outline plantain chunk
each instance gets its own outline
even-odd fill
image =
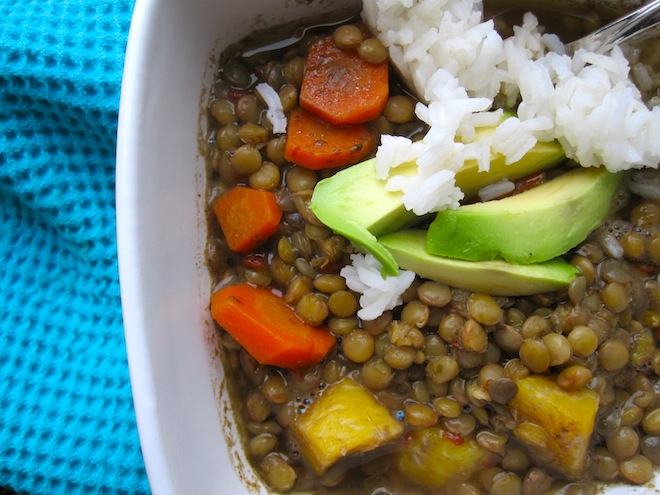
[[[400,473],[413,482],[430,487],[440,487],[451,481],[462,481],[470,479],[480,470],[494,463],[496,459],[495,455],[479,445],[474,438],[463,439],[459,436],[450,434],[437,425],[421,430],[413,431],[404,449],[397,454],[396,461],[397,467]]]
[[[293,425],[293,434],[299,445],[306,461],[317,474],[322,474],[331,466],[344,457],[356,454],[364,454],[391,443],[403,433],[403,426],[391,414],[388,409],[379,402],[366,390],[350,377],[345,379],[328,387],[323,393],[297,420]]]
[[[598,394],[589,389],[574,391],[567,391],[558,386],[552,377],[533,375],[517,381],[518,393],[509,404],[514,415],[520,421],[513,434],[523,442],[532,457],[572,480],[578,480],[584,475],[591,438],[594,428],[599,402]]]

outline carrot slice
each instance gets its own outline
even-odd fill
[[[289,161],[306,168],[316,170],[354,164],[361,160],[373,151],[376,145],[376,133],[368,124],[361,124],[342,126],[333,125],[321,119],[299,107],[290,112],[288,124],[287,137],[284,156]]]
[[[211,299],[211,312],[214,320],[230,334],[261,364],[289,368],[303,368],[320,362],[334,345],[337,339],[324,327],[313,327],[300,320],[293,310],[278,296],[266,289],[253,287],[247,283],[224,288],[214,293]]]
[[[311,46],[306,59],[305,70],[298,101],[302,107],[329,122],[337,125],[363,123],[377,118],[381,113],[387,101],[389,91],[388,62],[372,64],[362,59],[355,50],[343,50],[337,47],[332,36],[327,36]]]
[[[277,203],[275,194],[271,192],[258,190],[242,186],[236,186],[216,200],[212,206],[231,250],[240,253],[249,252],[264,242],[277,231],[282,216],[282,212]]]

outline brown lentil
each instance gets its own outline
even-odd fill
[[[638,450],[640,441],[639,437],[635,429],[629,426],[624,426],[620,428],[612,435],[606,439],[606,444],[609,451],[617,460],[621,460],[629,458],[635,454]]]
[[[248,452],[257,459],[261,459],[262,458],[277,448],[279,442],[277,436],[271,433],[261,433],[251,438],[248,444]]]
[[[628,459],[622,461],[619,466],[620,471],[624,478],[633,483],[639,485],[645,484],[651,480],[653,476],[653,464],[649,459],[642,455],[636,455]]]
[[[267,400],[261,392],[257,390],[252,390],[248,396],[246,406],[247,415],[251,420],[259,422],[263,421],[270,415],[272,410],[270,405]]]
[[[519,358],[514,358],[506,362],[503,369],[504,376],[513,380],[516,381],[529,376],[530,372],[529,368],[526,367]]]
[[[230,123],[219,129],[216,135],[216,144],[219,149],[223,151],[232,151],[242,144],[238,132],[239,126],[234,123]]]
[[[374,320],[368,320],[363,322],[363,326],[366,331],[375,336],[379,335],[386,331],[393,318],[392,313],[388,311],[386,311]]]
[[[553,367],[563,364],[569,361],[573,352],[572,347],[568,339],[563,335],[559,333],[548,333],[542,337],[543,342],[545,343],[550,353],[550,366]]]
[[[259,123],[262,110],[255,95],[251,94],[247,94],[241,97],[240,97],[236,104],[236,113],[239,120],[245,123]]]
[[[256,145],[267,142],[269,139],[269,132],[262,126],[252,123],[247,123],[240,126],[237,131],[237,134],[243,143],[252,145]]]
[[[520,495],[522,492],[522,480],[517,474],[505,471],[494,477],[490,491],[489,490],[490,495]]]
[[[594,476],[599,480],[608,481],[614,480],[619,474],[619,469],[618,462],[605,447],[598,447],[595,451],[592,459],[594,472]]]
[[[656,435],[648,435],[643,437],[640,445],[641,449],[641,453],[645,456],[655,464],[660,463],[660,437]]]
[[[374,353],[375,345],[374,338],[367,331],[360,329],[355,329],[343,338],[342,343],[342,349],[347,358],[354,362],[363,363],[369,360]]]
[[[598,354],[600,363],[603,368],[608,371],[616,371],[621,369],[628,363],[629,357],[629,352],[625,345],[621,341],[610,338],[603,343],[599,348]]]
[[[465,319],[456,313],[450,313],[441,320],[438,330],[439,334],[449,344],[457,342],[459,338],[458,335],[459,330],[465,325]]]
[[[524,339],[530,339],[543,336],[551,330],[551,322],[542,316],[537,315],[533,315],[526,319],[523,324],[520,331],[521,335]]]
[[[379,64],[385,62],[389,56],[387,48],[376,38],[369,38],[361,42],[357,48],[358,53],[363,60],[373,64]]]
[[[391,123],[402,124],[410,121],[413,119],[415,110],[413,101],[407,95],[394,95],[389,97],[383,110],[383,114]]]
[[[410,402],[405,405],[404,411],[405,415],[405,419],[412,427],[428,427],[438,423],[438,417],[433,408],[426,404],[422,404],[415,402]]]
[[[290,397],[290,392],[284,379],[280,374],[276,373],[268,376],[261,388],[262,393],[267,400],[274,404],[282,404],[288,401]]]
[[[629,296],[625,287],[621,283],[613,282],[607,285],[602,289],[601,296],[606,307],[615,313],[621,313],[627,309],[629,305]]]
[[[641,425],[643,429],[647,434],[654,435],[660,434],[660,408],[653,408],[645,413],[641,421]]]
[[[503,312],[499,305],[492,296],[485,294],[476,294],[476,293],[469,296],[467,303],[468,310],[471,318],[484,325],[493,326],[501,320]]]
[[[253,145],[244,144],[235,149],[231,157],[231,165],[238,174],[252,174],[257,172],[261,168],[263,161],[261,153]]]
[[[226,125],[235,122],[237,117],[236,116],[234,105],[230,100],[224,98],[220,98],[213,101],[210,106],[210,110],[213,117],[220,125]]]
[[[358,308],[358,302],[355,296],[351,292],[344,290],[338,290],[331,294],[328,299],[328,306],[331,313],[338,317],[347,318],[355,314]]]
[[[286,84],[282,86],[278,93],[281,103],[283,112],[286,114],[290,113],[298,104],[298,89],[294,86],[290,84]]]
[[[351,24],[339,26],[334,32],[333,37],[335,42],[338,47],[345,50],[356,49],[364,39],[362,32],[359,27]]]
[[[539,495],[548,491],[554,483],[554,479],[543,468],[537,467],[533,467],[526,473],[522,483],[522,491],[523,495]]]
[[[417,289],[417,294],[421,302],[429,306],[436,307],[443,307],[450,303],[452,295],[449,287],[445,284],[431,281],[428,281],[421,284]]]
[[[585,325],[579,325],[574,327],[567,336],[567,339],[572,349],[573,355],[580,357],[585,357],[594,353],[598,347],[598,337],[593,329]]]
[[[460,370],[460,367],[454,357],[447,355],[440,356],[430,359],[427,365],[426,370],[427,375],[433,382],[440,383],[448,382],[457,376]]]
[[[383,356],[386,363],[393,368],[397,370],[404,370],[409,368],[414,363],[416,355],[415,349],[411,347],[399,347],[391,344],[386,350],[384,356]]]
[[[270,139],[267,144],[265,148],[266,156],[269,160],[275,164],[280,166],[285,164],[286,160],[284,156],[284,151],[286,142],[286,138],[283,136],[275,136]]]
[[[424,337],[425,340],[424,347],[427,357],[439,356],[447,353],[447,346],[445,342],[437,335],[433,334],[426,334]]]
[[[295,308],[296,314],[306,323],[310,325],[317,326],[321,324],[325,320],[329,313],[327,302],[322,296],[316,293],[308,293],[302,295]]]
[[[475,437],[477,443],[487,450],[500,455],[505,453],[508,440],[508,436],[503,434],[494,432],[489,430],[480,430]]]
[[[443,418],[443,426],[449,431],[460,435],[467,438],[476,429],[477,423],[475,417],[472,415],[463,413],[455,418]]]
[[[569,391],[579,390],[585,387],[592,379],[592,373],[590,369],[580,365],[572,365],[574,366],[569,366],[561,371],[557,377],[557,384],[562,388]]]
[[[263,473],[269,486],[278,491],[287,492],[292,489],[297,478],[295,470],[277,453],[270,453],[261,461],[260,468]]]
[[[296,193],[306,191],[311,191],[318,180],[315,171],[300,167],[293,167],[287,172],[286,177],[287,186],[292,193]]]
[[[492,400],[497,403],[501,404],[505,404],[512,400],[517,395],[518,387],[513,379],[504,377],[500,377],[489,382],[487,386],[487,390]]]
[[[318,276],[314,280],[314,287],[315,289],[328,294],[338,291],[342,291],[346,289],[346,284],[344,278],[339,275],[323,274]]]
[[[263,162],[261,167],[257,171],[252,173],[249,178],[249,185],[253,188],[268,191],[272,191],[279,186],[281,179],[281,175],[280,168],[272,162]]]
[[[511,354],[517,354],[523,342],[523,338],[519,331],[515,329],[515,327],[505,324],[501,324],[492,334],[494,342],[505,352]]]
[[[550,352],[543,340],[537,339],[531,339],[524,341],[520,348],[519,353],[522,364],[534,373],[544,373],[548,368],[550,364]]]
[[[513,447],[508,450],[502,460],[502,466],[505,470],[512,471],[519,473],[523,472],[527,470],[531,462],[525,450],[520,447]]]

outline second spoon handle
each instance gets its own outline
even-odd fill
[[[567,45],[567,47],[572,51],[582,48],[599,53],[606,53],[616,45],[660,23],[660,0],[654,0],[632,12]]]

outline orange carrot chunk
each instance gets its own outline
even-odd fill
[[[388,61],[377,64],[372,64],[362,59],[355,50],[341,50],[336,44],[331,34],[309,47],[305,65],[305,70],[299,97],[300,106],[330,123],[338,125],[363,123],[377,118],[381,113],[387,101],[389,90]]]
[[[292,309],[278,296],[266,289],[253,287],[247,283],[224,288],[214,293],[211,299],[211,313],[215,321],[222,327],[252,355],[260,364],[289,368],[302,368],[319,363],[335,344],[335,338],[326,328],[311,326],[300,320]]]
[[[315,170],[354,164],[360,161],[374,150],[376,145],[376,133],[368,124],[361,124],[341,126],[333,125],[298,107],[291,112],[289,118],[287,136],[284,155],[286,159],[302,167]]]
[[[277,231],[282,214],[274,193],[241,186],[236,186],[216,200],[212,206],[231,250],[235,252],[243,253],[251,251],[264,242]]]

